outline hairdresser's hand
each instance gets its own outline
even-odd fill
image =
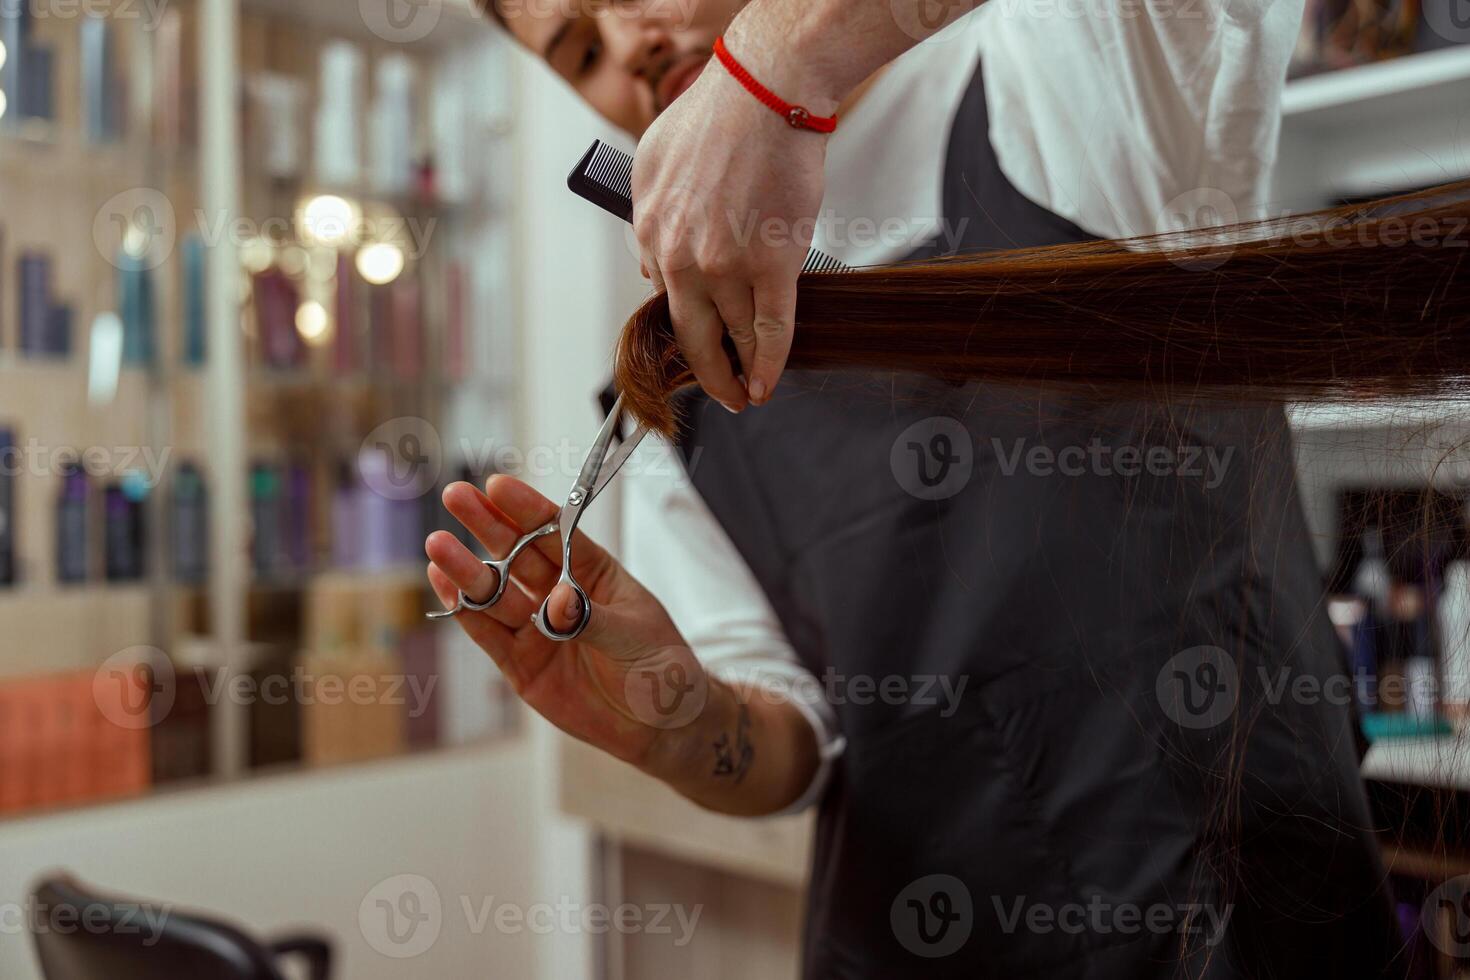
[[[744,90],[713,58],[695,83],[662,114],[639,142],[633,174],[634,222],[645,274],[667,291],[677,343],[703,389],[733,412],[766,401],[777,382],[791,347],[799,271],[809,251],[823,192],[827,136],[793,128]],[[732,52],[766,86],[819,115],[833,114],[839,101],[826,95],[825,86],[774,55],[781,49],[733,28],[726,36]],[[721,347],[724,333],[731,336],[747,384],[742,387]]]
[[[657,600],[604,550],[579,531],[573,543],[573,574],[593,602],[589,625],[577,640],[557,643],[544,637],[530,620],[549,589],[552,627],[569,630],[578,618],[575,593],[558,582],[561,558],[560,536],[544,536],[517,558],[508,590],[497,604],[482,612],[461,611],[455,622],[493,659],[517,694],[532,708],[567,733],[640,768],[702,804],[729,813],[767,813],[787,805],[809,781],[817,763],[811,728],[791,704],[752,703],[743,708],[733,688],[710,679]],[[468,483],[453,483],[442,495],[447,508],[495,556],[505,555],[523,532],[542,525],[556,513],[556,505],[520,480],[495,475],[482,493]],[[446,609],[454,606],[459,588],[474,599],[490,595],[495,587],[495,574],[454,536],[441,530],[427,538],[428,578]],[[736,779],[714,775],[712,747],[728,734],[727,742],[747,738],[755,762]]]

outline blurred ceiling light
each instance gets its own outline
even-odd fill
[[[354,244],[361,221],[361,209],[354,201],[335,195],[318,195],[307,200],[299,208],[296,218],[298,236],[306,243],[333,248],[338,248]]]
[[[363,279],[374,285],[382,285],[392,282],[402,273],[405,265],[405,256],[402,248],[392,242],[379,242],[367,246],[358,251],[356,258],[356,267]]]
[[[258,236],[247,239],[243,242],[240,249],[240,260],[245,269],[252,274],[259,274],[265,272],[271,265],[274,260],[274,248],[268,239]]]
[[[122,248],[126,255],[139,260],[148,254],[152,237],[149,230],[146,230],[135,220],[129,222],[123,237]]]
[[[0,89],[0,117],[4,117],[7,107],[7,99],[4,91]],[[0,46],[0,50],[3,50],[3,46]],[[3,63],[3,59],[0,59],[0,63]]]
[[[331,281],[337,273],[339,256],[336,250],[322,246],[316,246],[308,250],[308,276],[313,280],[324,283]]]
[[[323,304],[313,299],[299,305],[295,318],[296,328],[303,339],[309,343],[318,343],[325,338],[329,325],[329,316]]]
[[[7,59],[7,49],[3,41],[0,41],[0,68],[3,68]]]
[[[288,245],[281,251],[278,262],[280,269],[289,276],[296,278],[303,276],[307,270],[309,259],[306,250],[298,245]]]

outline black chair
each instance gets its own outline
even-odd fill
[[[261,944],[227,923],[196,914],[182,913],[165,904],[141,902],[97,895],[66,875],[44,879],[33,889],[30,929],[43,974],[51,980],[286,980],[277,963],[285,956],[300,956],[308,962],[312,980],[328,980],[332,949],[327,939],[310,935],[296,935]]]

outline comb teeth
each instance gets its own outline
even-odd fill
[[[574,193],[631,223],[633,211],[631,192],[631,175],[635,158],[620,150],[600,141],[595,141],[569,176],[567,185]],[[851,267],[814,248],[808,256],[802,268],[803,273],[833,273],[851,271]]]
[[[634,158],[612,146],[599,143],[587,168],[586,176],[601,185],[631,199],[631,176]]]

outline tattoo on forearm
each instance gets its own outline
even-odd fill
[[[715,755],[715,764],[713,772],[714,776],[733,776],[737,785],[741,782],[753,762],[754,747],[749,738],[750,718],[748,707],[741,702],[733,740],[728,732],[722,734],[713,744]]]

